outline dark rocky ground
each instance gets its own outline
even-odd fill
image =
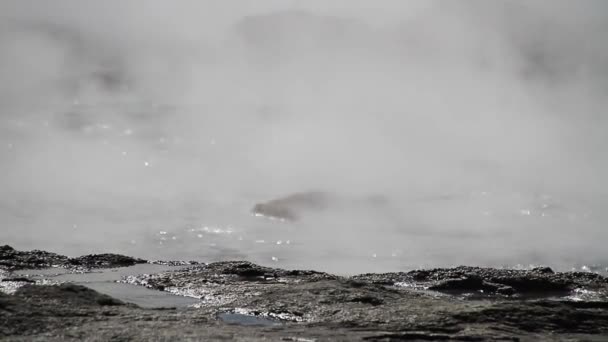
[[[37,269],[53,267],[76,268],[82,268],[86,269],[97,268],[124,267],[147,262],[146,260],[115,254],[103,254],[89,255],[73,258],[71,258],[53,253],[38,250],[28,251],[18,251],[7,245],[0,246],[0,269],[4,269],[10,271],[24,269]]]
[[[200,298],[200,302],[190,307],[145,309],[99,293],[86,287],[69,283],[47,286],[18,274],[18,270],[43,268],[52,266],[80,272],[107,267],[124,267],[147,261],[112,254],[94,255],[72,258],[41,251],[21,252],[6,246],[0,248],[0,279],[17,285],[13,294],[0,294],[0,339],[15,341],[202,341],[225,340],[248,341],[322,341],[329,340],[352,341],[602,341],[608,340],[608,279],[593,273],[554,273],[550,268],[539,268],[525,271],[467,267],[413,271],[405,273],[369,274],[346,277],[311,271],[291,271],[264,267],[246,262],[225,262],[184,266],[174,270],[150,275],[133,275],[123,278],[124,286],[144,286],[151,289]]]

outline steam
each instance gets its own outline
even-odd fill
[[[360,270],[357,265],[339,264],[337,254],[398,258],[398,262],[360,268],[397,267],[458,262],[476,264],[602,262],[607,189],[606,116],[608,61],[606,4],[602,1],[452,1],[229,1],[56,1],[49,3],[14,0],[0,3],[0,175],[2,240],[43,249],[52,240],[59,248],[77,253],[112,249],[132,251],[128,241],[137,240],[137,253],[159,254],[139,240],[151,232],[198,224],[237,225],[240,235],[300,241],[304,252],[292,264],[327,269],[326,261],[306,261],[308,253],[326,255],[342,269]],[[349,198],[387,197],[385,208],[328,210],[288,226],[249,220],[248,213],[255,203],[309,190],[318,190]],[[245,258],[266,258],[229,241],[226,248]],[[162,252],[181,258],[195,256],[200,246]]]

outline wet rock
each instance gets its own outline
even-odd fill
[[[608,309],[582,308],[567,302],[535,301],[522,303],[506,303],[494,304],[487,308],[477,311],[459,313],[453,316],[459,320],[469,323],[492,323],[499,322],[529,332],[540,332],[545,331],[579,333],[606,333],[608,325]]]
[[[38,250],[26,251],[18,251],[7,245],[0,247],[0,267],[8,270],[29,269],[46,268],[65,264],[68,260],[67,256],[62,256],[57,254]]]
[[[488,334],[472,335],[462,333],[471,321],[481,324],[502,325],[502,318],[495,315],[495,321],[481,319],[480,309],[490,309],[493,302],[481,305],[474,301],[456,302],[449,299],[440,299],[422,293],[395,289],[393,285],[401,281],[419,279],[425,284],[434,284],[428,289],[444,291],[483,291],[489,294],[513,295],[517,289],[503,283],[528,276],[535,280],[538,275],[555,276],[554,280],[569,279],[578,286],[590,280],[601,283],[604,278],[588,277],[579,277],[575,274],[563,274],[537,270],[525,271],[496,270],[473,268],[439,269],[406,273],[395,273],[380,275],[369,274],[347,278],[309,271],[288,271],[260,266],[246,262],[220,262],[178,271],[142,277],[143,283],[184,295],[195,295],[201,298],[201,308],[248,308],[246,313],[254,316],[280,318],[290,317],[287,321],[305,322],[316,326],[330,323],[359,330],[370,329],[405,329],[421,331],[420,335],[409,335],[402,333],[371,338],[403,339],[409,337],[458,340],[487,340]],[[523,301],[513,305],[523,312],[531,311],[534,304]],[[523,315],[512,319],[519,324],[532,318]],[[495,296],[496,305],[502,308],[501,296]],[[600,316],[600,326],[607,327]],[[548,317],[552,309],[542,313]],[[592,310],[584,308],[577,308],[573,310]],[[505,337],[507,341],[518,337]],[[505,282],[493,282],[494,278]],[[411,317],[404,321],[402,317]]]
[[[272,269],[264,267],[259,266],[248,262],[229,262],[225,263],[220,263],[212,264],[209,268],[210,270],[214,270],[220,274],[232,274],[240,276],[245,278],[268,277],[276,278],[278,276],[272,272]]]
[[[232,303],[238,303],[240,299],[258,296],[261,290],[268,291],[272,289],[283,289],[288,284],[295,282],[313,282],[325,280],[336,279],[337,277],[324,273],[312,271],[291,271],[260,266],[249,262],[240,261],[232,262],[219,262],[206,265],[197,265],[184,269],[150,275],[143,275],[124,278],[124,282],[170,292],[175,294],[199,298],[205,303],[211,305],[220,305]]]
[[[80,325],[98,320],[105,320],[103,313],[108,312],[106,308],[114,308],[124,306],[122,302],[82,286],[69,284],[58,286],[45,286],[27,285],[17,290],[14,295],[6,296],[0,296],[0,338],[13,335],[12,340],[17,336],[27,336],[55,329],[64,329],[76,325]]]
[[[148,263],[157,265],[170,266],[183,266],[198,265],[202,264],[202,263],[195,261],[170,261],[158,260],[154,260],[152,261],[148,261]]]
[[[536,267],[531,270],[531,272],[535,273],[544,274],[554,274],[555,272],[549,267]]]
[[[383,304],[385,302],[380,298],[375,296],[367,295],[363,295],[361,296],[356,296],[352,298],[349,299],[350,302],[354,302],[366,304],[371,304],[369,305],[375,306]]]
[[[35,281],[25,277],[3,277],[5,278],[1,278],[0,281],[5,282],[21,282],[34,283]]]
[[[99,254],[89,255],[73,258],[57,254],[39,250],[25,251],[18,251],[8,245],[0,246],[0,268],[11,271],[25,269],[38,269],[54,267],[75,268],[86,268],[84,269],[101,268],[126,267],[141,263],[146,263],[146,260],[115,254]]]
[[[498,285],[495,291],[497,294],[509,296],[516,294],[516,290],[512,287],[508,286],[502,286]]]
[[[547,267],[524,270],[499,269],[461,266],[454,268],[441,268],[426,270],[417,270],[405,273],[365,274],[353,277],[355,279],[369,281],[373,283],[391,285],[399,283],[407,283],[422,286],[435,291],[483,292],[496,293],[506,295],[560,294],[565,295],[579,288],[597,289],[604,288],[608,285],[608,280],[597,274],[582,272],[574,272],[556,273]]]
[[[62,285],[44,286],[27,285],[20,288],[16,291],[15,296],[25,298],[49,301],[60,301],[64,303],[69,303],[74,305],[83,306],[97,305],[102,306],[109,306],[124,305],[124,303],[109,296],[101,294],[84,286],[71,284],[60,284]]]
[[[342,277],[314,271],[285,270],[257,265],[244,260],[187,266],[155,274],[126,276],[124,282],[181,295],[194,297],[200,300],[194,307],[158,310],[145,309],[125,303],[78,285],[45,286],[26,284],[9,296],[0,293],[0,339],[23,341],[106,340],[156,340],[160,336],[167,340],[240,340],[253,341],[276,340],[309,341],[339,340],[398,341],[410,340],[429,341],[504,341],[605,340],[608,336],[608,301],[604,299],[569,301],[569,291],[550,298],[521,296],[529,289],[553,288],[563,283],[588,291],[606,291],[608,287],[604,277],[586,273],[555,273],[546,269],[519,271],[464,267]],[[92,257],[82,257],[83,265],[105,265]],[[484,291],[484,296],[468,296],[465,301],[458,293]],[[457,295],[439,294],[435,291],[450,293],[456,291]],[[416,286],[406,287],[398,285],[407,282]],[[512,293],[519,296],[515,299],[504,296]],[[106,256],[100,260],[115,260]],[[3,248],[14,254],[15,250]]]
[[[462,278],[454,279],[450,279],[439,281],[434,285],[427,288],[431,290],[449,292],[465,292],[478,291],[484,293],[492,293],[504,295],[512,295],[516,293],[516,290],[512,287],[507,285],[489,282],[478,276],[474,275]]]
[[[490,289],[495,290],[486,284],[481,277],[474,276],[465,277],[454,279],[449,279],[440,281],[435,285],[428,288],[434,290],[477,290]]]
[[[87,268],[104,268],[125,267],[132,266],[136,264],[146,263],[148,261],[145,260],[117,254],[96,254],[92,255],[88,255],[75,258],[70,258],[68,262],[70,265],[82,267]]]
[[[363,340],[368,341],[382,341],[386,342],[391,341],[488,341],[488,336],[478,335],[466,335],[468,334],[450,335],[433,333],[423,332],[404,332],[400,333],[390,333],[364,337]],[[494,336],[490,339],[493,341],[520,341],[520,339],[516,337],[502,336]]]
[[[226,262],[218,262],[191,268],[189,272],[200,272],[200,275],[210,279],[215,278],[219,275],[232,276],[237,276],[237,279],[258,280],[268,281],[281,279],[285,280],[290,279],[307,280],[312,281],[322,279],[334,278],[335,277],[326,273],[307,270],[288,270],[266,267],[258,265],[245,261],[230,261]],[[225,277],[223,279],[232,279]]]
[[[15,252],[15,249],[8,245],[2,245],[4,246],[0,246],[0,254],[8,253],[11,252]]]

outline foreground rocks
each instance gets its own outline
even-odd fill
[[[99,254],[89,255],[72,258],[57,254],[39,250],[27,251],[18,251],[8,245],[0,246],[0,269],[10,270],[10,271],[26,269],[37,269],[53,267],[74,268],[82,268],[86,269],[99,268],[124,267],[147,262],[146,260],[115,254]]]
[[[247,262],[221,262],[204,265],[193,265],[155,274],[125,276],[121,282],[126,286],[142,286],[152,290],[199,298],[199,302],[191,307],[156,309],[143,309],[78,285],[68,284],[45,286],[26,284],[10,295],[0,294],[0,338],[19,341],[108,340],[153,340],[174,341],[189,340],[294,341],[355,340],[378,341],[435,341],[444,340],[467,341],[603,341],[608,339],[608,322],[607,279],[592,273],[556,273],[546,267],[529,270],[500,270],[487,268],[465,267],[343,277],[312,271],[291,271],[260,266]],[[105,267],[116,264],[89,261],[108,258],[92,257],[71,259],[44,252],[35,252],[36,257],[26,258],[27,253],[1,247],[21,262],[21,266],[27,265],[26,259],[37,265],[47,265],[50,261],[85,260],[84,264]],[[0,275],[6,279],[17,276],[9,259],[0,259],[1,265],[9,264]],[[113,256],[110,260],[124,260]]]
[[[556,273],[548,267],[540,267],[529,270],[518,270],[472,267],[461,266],[456,268],[443,268],[427,270],[417,270],[406,273],[368,274],[355,276],[354,279],[387,285],[402,284],[407,283],[425,287],[429,289],[453,294],[457,293],[486,294],[494,294],[519,297],[526,296],[569,295],[578,289],[590,290],[605,296],[608,280],[598,274],[587,272],[572,272]]]

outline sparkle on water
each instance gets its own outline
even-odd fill
[[[268,200],[264,195],[214,204],[210,199],[187,205],[176,204],[167,208],[167,201],[119,202],[115,205],[111,201],[98,203],[101,207],[84,209],[76,203],[51,203],[57,212],[45,208],[45,202],[27,198],[1,198],[0,217],[7,228],[1,235],[2,240],[22,248],[36,248],[74,255],[95,252],[118,252],[147,258],[212,261],[216,260],[245,259],[264,264],[292,268],[312,268],[338,273],[349,273],[369,271],[388,271],[437,266],[455,266],[460,263],[516,267],[518,262],[549,264],[555,268],[565,270],[575,269],[588,272],[607,272],[605,260],[586,260],[579,255],[552,260],[552,253],[561,248],[569,248],[568,238],[577,231],[571,227],[593,226],[601,222],[594,211],[579,203],[568,203],[548,194],[540,194],[469,189],[446,199],[426,200],[406,204],[415,206],[414,210],[437,213],[437,222],[408,222],[396,229],[360,219],[354,214],[343,221],[306,220],[291,222],[281,218],[252,214],[250,210],[256,200]],[[160,168],[171,169],[169,154],[181,154],[188,140],[179,136],[166,137],[163,131],[152,138],[131,127],[116,129],[120,124],[105,120],[86,124],[73,128],[89,143],[99,140],[105,148],[91,152],[106,154],[102,160],[112,160],[108,168],[139,163],[139,176],[144,177]],[[5,160],[13,154],[28,154],[22,143],[47,130],[56,129],[56,123],[45,121],[36,123],[25,119],[4,121],[0,126],[7,134],[0,135],[0,140],[6,148],[0,156]],[[144,155],[133,148],[135,139],[149,139],[156,147],[156,154]],[[477,225],[472,234],[456,224],[460,218]],[[543,236],[550,233],[555,246],[542,246]],[[215,138],[208,138],[207,143],[217,148],[222,144]],[[137,184],[125,186],[128,191],[139,191]],[[453,259],[459,249],[468,257]],[[68,236],[58,227],[72,227]],[[606,237],[598,233],[588,239]],[[111,159],[110,155],[119,155],[123,158]],[[469,246],[475,246],[474,251],[468,253]],[[522,204],[513,208],[512,202]]]

